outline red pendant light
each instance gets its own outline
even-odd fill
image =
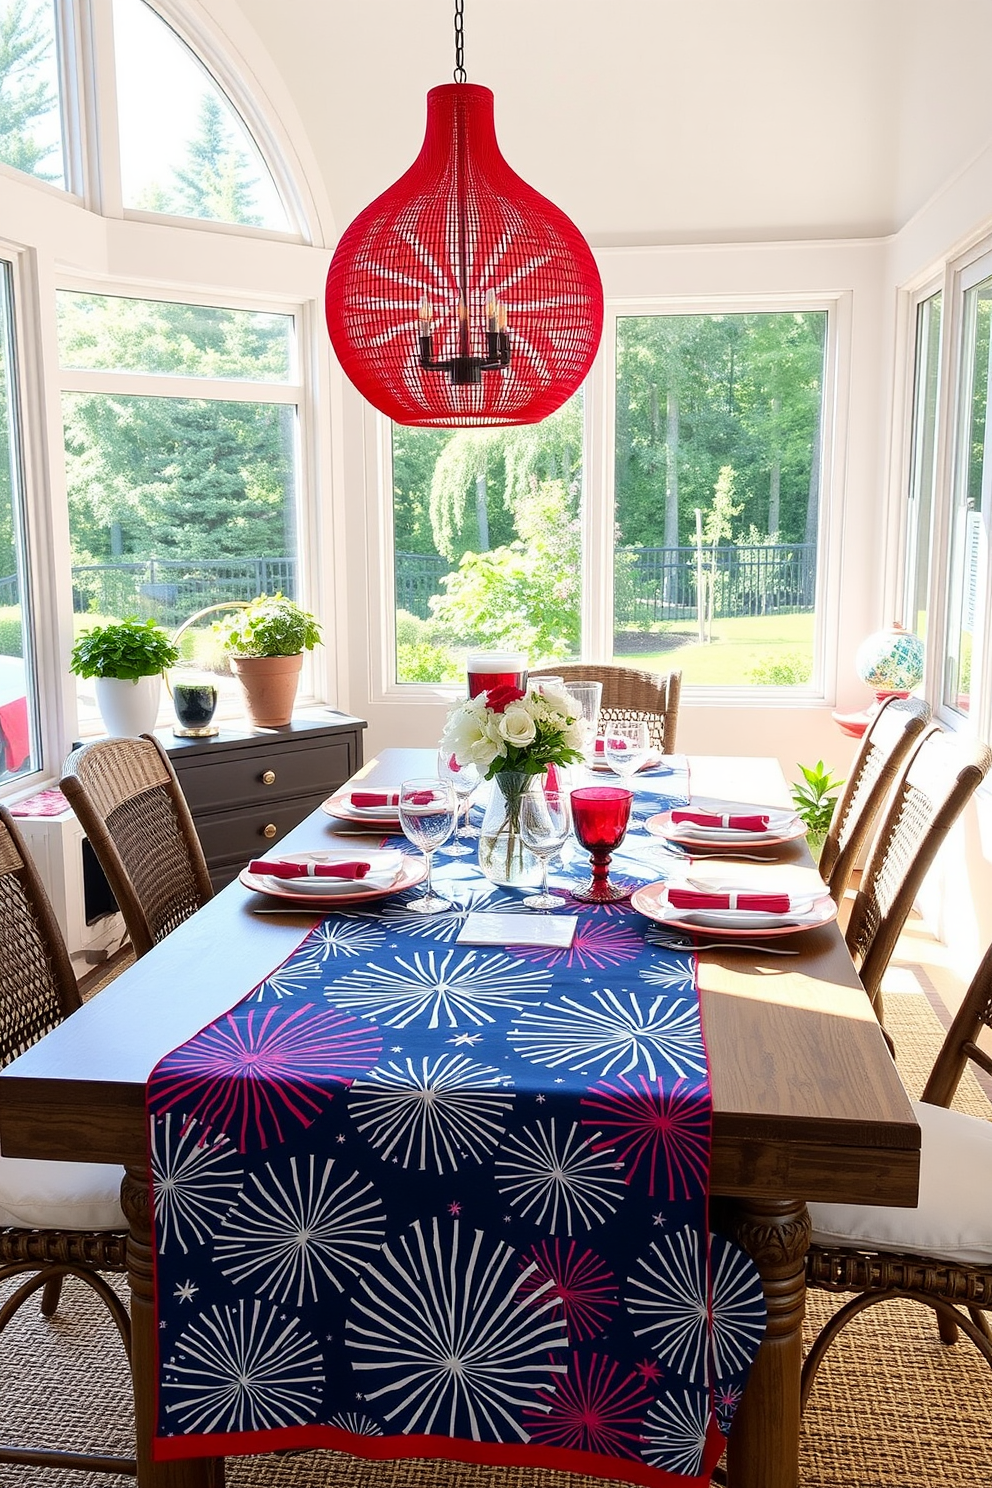
[[[530,424],[547,417],[577,390],[589,370],[601,339],[604,294],[590,247],[567,216],[518,177],[504,161],[495,138],[492,91],[464,81],[461,50],[461,0],[456,0],[456,82],[431,89],[427,99],[427,128],[422,150],[410,169],[357,217],[341,238],[326,278],[326,315],[331,340],[345,373],[370,403],[399,424],[432,427]]]

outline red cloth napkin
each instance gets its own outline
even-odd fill
[[[767,831],[769,819],[767,815],[720,814],[683,809],[671,811],[671,821],[675,823],[690,823],[704,827],[721,828],[755,832]]]
[[[281,879],[296,879],[312,877],[324,877],[351,880],[364,878],[370,869],[370,863],[361,861],[328,863],[273,860],[252,860],[247,867],[249,872]]]
[[[595,753],[598,755],[605,755],[605,738],[602,736],[598,736],[595,741]]]
[[[356,808],[393,807],[398,807],[401,794],[397,791],[390,792],[356,791],[351,793],[351,805]],[[433,793],[428,790],[413,793],[407,798],[413,805],[429,805],[433,799]]]
[[[735,909],[761,911],[768,913],[788,913],[791,907],[791,900],[789,894],[777,893],[743,892],[709,892],[671,887],[668,891],[668,901],[676,909]]]

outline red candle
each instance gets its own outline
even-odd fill
[[[527,655],[519,653],[486,653],[467,657],[467,677],[469,698],[473,698],[479,694],[502,685],[514,687],[522,692],[526,691],[528,678]]]

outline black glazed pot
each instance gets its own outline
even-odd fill
[[[194,681],[176,681],[172,688],[173,703],[177,721],[173,731],[178,737],[201,737],[215,734],[219,731],[212,721],[218,700],[218,689],[215,683],[206,678]]]

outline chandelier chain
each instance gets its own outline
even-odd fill
[[[453,75],[455,83],[463,83],[467,81],[467,76],[464,64],[464,0],[455,0],[454,11],[455,57],[455,66]]]

